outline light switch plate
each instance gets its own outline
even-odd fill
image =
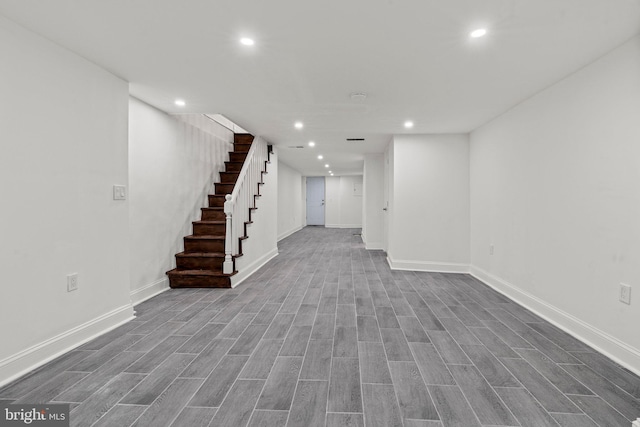
[[[113,199],[116,200],[126,200],[126,186],[122,185],[114,185],[113,188]]]
[[[620,283],[620,294],[619,298],[620,302],[631,305],[630,304],[631,296],[631,286],[623,283]]]

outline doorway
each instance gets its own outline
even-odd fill
[[[325,177],[307,177],[306,182],[306,203],[307,225],[325,225]]]

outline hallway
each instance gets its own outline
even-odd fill
[[[640,379],[553,326],[467,275],[390,271],[382,251],[365,251],[358,230],[308,227],[279,242],[280,255],[235,289],[172,289],[137,306],[137,318],[67,354],[0,391],[0,402],[71,402],[71,425],[82,426],[332,426],[430,427],[443,426],[629,426],[640,414]]]

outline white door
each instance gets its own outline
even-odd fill
[[[307,225],[325,225],[325,177],[308,177],[307,180],[307,193],[306,191],[307,199],[306,203],[307,209]]]

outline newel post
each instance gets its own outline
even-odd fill
[[[232,240],[232,214],[233,208],[231,200],[232,197],[230,193],[225,196],[224,210],[226,218],[225,235],[225,259],[223,265],[223,274],[233,274],[233,262],[232,253],[233,249]]]

